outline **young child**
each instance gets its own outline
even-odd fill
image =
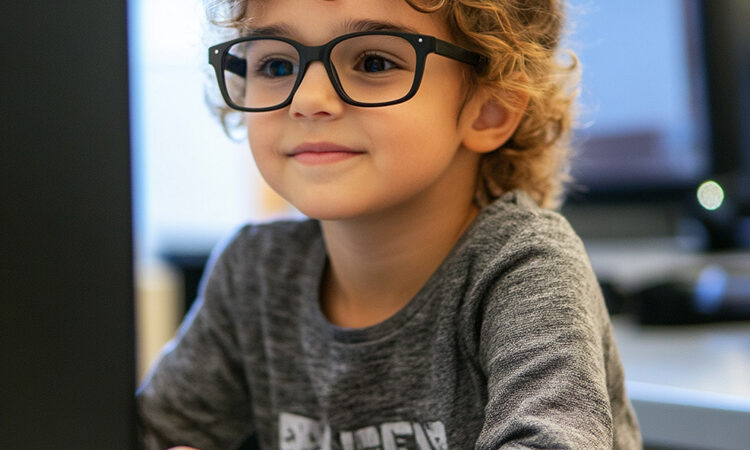
[[[563,11],[556,0],[307,0],[211,0],[209,10],[225,9],[227,15],[213,22],[234,31],[237,38],[208,50],[226,103],[244,115],[252,154],[267,183],[311,220],[243,227],[214,253],[194,308],[138,393],[144,442],[150,448],[184,445],[207,449],[230,448],[253,441],[263,449],[385,449],[510,448],[631,449],[641,447],[638,426],[625,392],[622,367],[603,300],[581,242],[561,216],[548,208],[556,206],[564,179],[576,61],[563,66],[557,58]]]

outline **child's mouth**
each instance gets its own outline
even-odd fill
[[[293,149],[289,155],[297,162],[307,165],[328,164],[348,159],[365,153],[357,150],[336,144],[325,142],[316,142],[314,143],[306,143],[299,145]]]

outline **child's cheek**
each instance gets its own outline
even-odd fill
[[[269,113],[248,113],[246,119],[246,123],[248,142],[254,155],[262,151],[269,151],[273,142],[277,140],[275,122],[272,117],[268,117],[274,112]]]

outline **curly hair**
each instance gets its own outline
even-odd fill
[[[481,156],[475,201],[480,206],[485,206],[505,192],[516,189],[525,190],[541,207],[554,208],[561,204],[566,184],[570,181],[571,131],[575,110],[575,101],[580,74],[577,58],[572,51],[562,51],[559,47],[564,25],[564,0],[403,0],[417,11],[439,15],[446,23],[455,42],[484,56],[483,68],[470,74],[468,94],[479,88],[488,89],[501,106],[515,108],[520,97],[529,99],[519,126],[509,140],[499,148]],[[213,28],[238,35],[248,25],[247,0],[205,0],[208,18]],[[232,111],[217,101],[213,106],[227,133],[233,125],[230,118]]]

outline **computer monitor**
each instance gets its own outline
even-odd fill
[[[134,391],[135,387],[132,256],[126,2],[78,1],[4,2],[0,16],[0,40],[4,52],[0,76],[0,148],[2,152],[0,167],[0,336],[2,360],[0,448],[15,449],[135,449]]]
[[[573,45],[579,54],[583,69],[580,124],[575,133],[576,153],[571,170],[576,181],[567,200],[566,212],[583,236],[618,237],[691,234],[703,241],[702,248],[750,247],[750,110],[750,27],[750,2],[743,0],[619,0],[597,3],[575,2]],[[711,179],[723,189],[723,203],[715,210],[700,203],[698,196],[699,187]]]

